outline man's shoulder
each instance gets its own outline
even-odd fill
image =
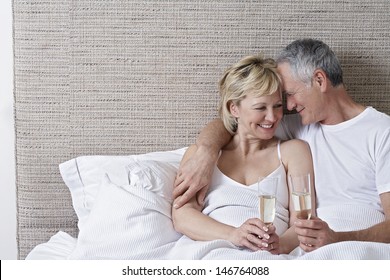
[[[371,116],[377,116],[375,117],[379,116],[381,118],[385,119],[390,120],[390,116],[384,112],[380,111],[373,107],[370,106],[365,109],[368,111],[368,115]]]
[[[373,121],[373,124],[377,127],[383,128],[390,127],[390,116],[387,114],[376,109],[372,107],[369,107],[366,109],[367,111],[366,117],[369,122]]]

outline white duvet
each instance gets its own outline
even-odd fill
[[[26,259],[161,259],[175,259],[179,260],[192,259],[196,260],[207,259],[219,260],[223,259],[250,260],[279,260],[300,259],[305,260],[312,259],[316,260],[343,259],[353,260],[358,259],[390,259],[390,244],[370,242],[359,242],[355,241],[335,243],[318,249],[310,253],[305,253],[298,248],[288,255],[275,255],[262,251],[253,252],[238,248],[226,240],[218,240],[207,242],[194,241],[184,236],[174,233],[169,221],[169,213],[161,211],[164,207],[164,199],[153,193],[143,194],[147,199],[143,201],[144,205],[143,210],[151,211],[151,215],[142,215],[136,223],[141,223],[136,227],[130,222],[115,226],[120,220],[124,221],[133,214],[126,213],[132,206],[120,204],[126,203],[126,197],[120,191],[116,194],[121,196],[123,200],[115,199],[116,207],[123,209],[122,213],[117,212],[118,215],[109,222],[98,222],[107,218],[100,210],[91,214],[101,215],[99,220],[96,216],[96,223],[88,223],[84,232],[80,232],[79,240],[63,232],[59,232],[46,243],[37,246]],[[362,209],[348,205],[338,210],[344,214],[348,208],[350,220],[343,221],[338,218],[332,219],[328,217],[329,224],[334,228],[343,229],[356,229],[365,227],[382,218],[380,213],[372,213],[367,209]],[[337,213],[325,209],[319,211],[319,215],[338,217]],[[151,206],[149,199],[154,199],[158,202]],[[139,196],[138,190],[133,193]],[[108,200],[113,196],[106,196]]]
[[[273,255],[264,251],[253,252],[239,248],[224,239],[207,242],[194,241],[176,232],[173,227],[171,217],[171,194],[174,177],[184,149],[175,151],[117,158],[109,157],[80,157],[60,165],[61,173],[71,192],[75,210],[79,218],[79,236],[75,238],[61,231],[54,235],[48,242],[35,246],[26,259],[116,259],[123,260],[130,259],[161,260],[165,259],[178,260],[192,259],[197,260],[209,259],[220,260],[326,260],[345,259],[349,260],[364,259],[390,259],[390,244],[351,241],[331,244],[309,253],[302,252],[299,247],[289,254]],[[317,209],[317,215],[327,221],[331,228],[338,231],[356,230],[365,228],[384,220],[384,215],[376,210],[351,204],[325,209]],[[232,195],[238,199],[234,202],[237,212],[244,212],[248,202],[244,195]],[[231,215],[223,217],[223,211],[218,211],[218,219],[229,222]],[[210,215],[225,205],[221,205],[209,211]],[[226,200],[226,207],[233,203]],[[222,195],[214,192],[209,195]],[[242,192],[237,189],[232,191]]]

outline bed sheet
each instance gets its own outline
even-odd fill
[[[273,255],[262,252],[257,252],[249,253],[246,251],[239,250],[233,246],[227,247],[225,241],[220,240],[211,242],[209,249],[203,252],[203,257],[198,259],[209,260],[274,260],[363,260],[390,260],[390,245],[372,242],[361,242],[353,241],[330,244],[310,253],[305,253],[299,247],[287,255]],[[77,240],[66,233],[61,231],[56,234],[46,243],[41,244],[35,247],[27,256],[25,260],[67,260],[70,255],[76,247]],[[171,258],[175,260],[180,258]]]
[[[74,251],[77,243],[77,239],[62,231],[60,231],[53,235],[48,242],[37,245],[31,252],[27,255],[26,260],[66,260],[70,254]]]

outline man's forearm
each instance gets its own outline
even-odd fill
[[[222,120],[216,119],[206,125],[202,130],[200,134],[197,139],[196,144],[199,147],[205,148],[215,153],[220,151],[230,140],[232,136],[230,134],[226,129],[223,124]]]
[[[189,201],[188,200],[197,195],[198,204],[203,204],[205,195],[210,184],[214,168],[219,158],[220,150],[230,141],[231,136],[225,128],[221,120],[213,120],[203,129],[198,137],[196,144],[191,146],[182,161],[178,171],[178,175],[175,180],[173,196],[177,199],[174,205],[174,208],[179,208]]]
[[[390,220],[385,220],[387,221],[382,222],[367,229],[357,231],[347,232],[339,232],[337,233],[338,237],[338,241],[348,241],[352,240],[359,241],[370,241],[375,242],[390,243]]]

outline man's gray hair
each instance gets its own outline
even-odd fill
[[[308,85],[311,84],[313,74],[316,69],[322,69],[326,74],[334,87],[343,83],[343,76],[341,66],[339,60],[329,46],[319,40],[311,39],[300,39],[292,42],[282,50],[276,59],[277,63],[282,63],[286,62],[290,64],[293,76]]]

